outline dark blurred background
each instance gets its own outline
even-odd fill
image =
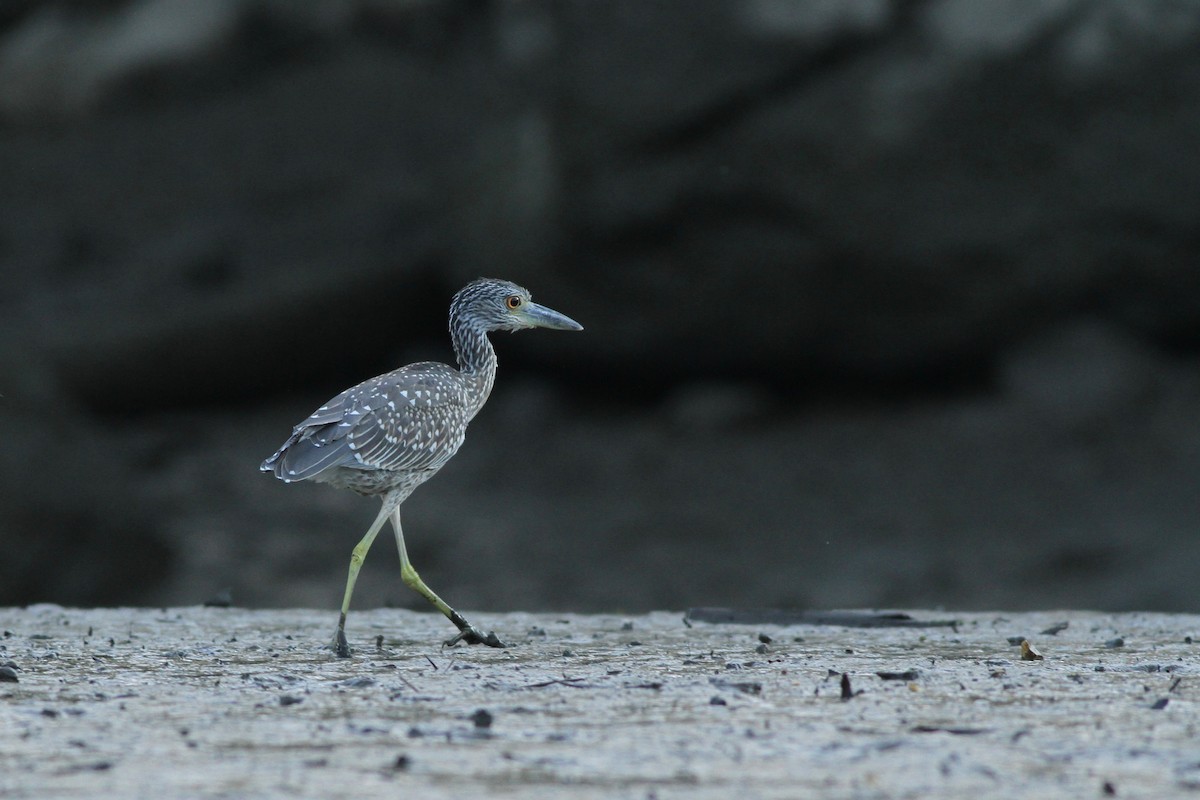
[[[285,485],[256,471],[297,422],[342,388],[411,360],[451,358],[444,318],[451,293],[476,275],[512,278],[587,327],[581,335],[537,331],[495,338],[501,363],[496,389],[458,456],[403,506],[410,553],[426,581],[462,609],[638,610],[699,605],[1029,607],[1197,610],[1200,557],[1200,4],[1165,0],[811,0],[327,0],[13,2],[0,5],[0,501],[0,604],[193,604],[229,588],[237,605],[337,607],[351,550],[377,511],[376,502],[318,485]],[[355,606],[424,604],[401,584],[393,541],[383,535],[363,570]]]

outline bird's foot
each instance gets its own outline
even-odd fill
[[[460,630],[458,634],[444,642],[444,647],[451,647],[461,642],[471,645],[476,644],[481,644],[496,648],[506,648],[507,646],[491,631],[484,633],[480,631],[473,626],[468,624]]]
[[[332,647],[337,657],[342,658],[351,658],[351,651],[343,629],[339,628],[336,633],[334,642]]]

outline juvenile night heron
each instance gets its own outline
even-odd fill
[[[339,657],[351,655],[344,630],[353,591],[363,560],[386,520],[390,517],[398,545],[402,580],[444,614],[460,631],[445,644],[463,643],[505,647],[493,632],[482,633],[427,586],[410,563],[404,542],[399,511],[402,502],[421,484],[434,475],[462,446],[468,424],[489,398],[498,362],[487,333],[535,328],[582,331],[582,326],[564,315],[532,302],[530,292],[506,280],[478,279],[455,294],[449,310],[449,327],[458,368],[435,362],[414,363],[371,379],[338,394],[296,427],[281,448],[263,462],[260,469],[286,482],[310,480],[382,498],[382,509],[353,551],[333,647]]]

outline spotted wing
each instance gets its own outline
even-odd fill
[[[327,470],[340,467],[368,470],[405,471],[437,470],[456,452],[463,440],[468,417],[464,379],[459,372],[444,364],[422,363],[408,366],[365,382],[332,399],[296,428],[282,450],[262,465],[285,481],[308,480]]]
[[[311,478],[327,469],[343,465],[346,455],[345,449],[336,445],[338,430],[344,418],[347,398],[358,386],[343,392],[320,407],[315,412],[294,428],[292,434],[278,450],[261,464],[260,470],[272,472],[279,478],[287,482],[305,480]]]

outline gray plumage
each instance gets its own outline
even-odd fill
[[[281,450],[266,461],[262,467],[286,482],[313,480],[371,495],[384,493],[414,477],[427,478],[443,466],[458,450],[465,438],[466,427],[486,398],[481,389],[485,376],[472,375],[439,363],[427,362],[409,365],[354,386],[326,403],[296,428]]]
[[[382,498],[383,510],[353,558],[339,630],[338,654],[349,655],[341,630],[357,570],[383,520],[392,515],[401,552],[402,569],[408,566],[399,525],[398,507],[420,484],[434,475],[462,446],[468,425],[490,396],[498,365],[488,332],[539,327],[563,330],[582,330],[580,325],[564,315],[532,302],[528,291],[508,281],[480,278],[460,290],[451,301],[449,327],[458,367],[431,361],[411,364],[359,384],[334,397],[297,426],[278,451],[264,461],[260,468],[286,482],[311,480]],[[422,583],[413,570],[411,584],[461,628],[460,639],[490,643]]]
[[[436,362],[415,363],[365,381],[334,397],[296,427],[288,441],[260,467],[286,482],[314,480],[368,495],[383,494],[416,480],[414,488],[442,467],[457,451],[464,441],[467,426],[489,397],[497,370],[497,358],[486,333],[495,330],[517,330],[529,327],[553,327],[575,331],[582,327],[563,315],[532,303],[528,291],[510,282],[481,278],[458,292],[451,303],[449,326],[459,368]],[[504,303],[516,297],[521,307],[511,310]]]

